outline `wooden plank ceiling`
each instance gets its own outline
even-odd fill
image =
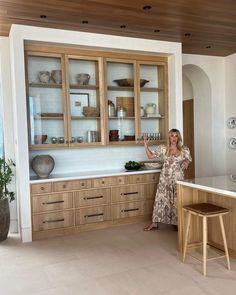
[[[225,56],[236,53],[236,0],[136,0],[38,0],[8,0],[4,1],[0,1],[0,36],[9,36],[11,24],[21,24],[72,30],[76,30],[151,39],[182,42],[183,46],[183,53]]]

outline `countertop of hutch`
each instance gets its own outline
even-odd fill
[[[30,179],[30,184],[42,183],[49,182],[64,181],[81,179],[94,178],[102,177],[121,176],[132,175],[136,174],[157,173],[161,171],[161,169],[155,169],[132,171],[126,171],[125,169],[121,168],[122,169],[104,170],[93,171],[77,172],[70,173],[56,174],[52,174],[47,178],[40,178],[36,176],[31,176]]]
[[[202,190],[214,193],[236,198],[236,175],[226,175],[222,176],[217,176],[207,177],[197,178],[179,181],[177,181],[178,184],[196,189]]]

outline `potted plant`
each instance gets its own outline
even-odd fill
[[[2,241],[6,239],[8,235],[10,223],[10,219],[9,202],[13,201],[15,199],[14,196],[14,192],[8,190],[8,186],[11,182],[14,174],[13,173],[12,167],[15,166],[14,162],[11,160],[7,160],[0,158],[0,241]]]

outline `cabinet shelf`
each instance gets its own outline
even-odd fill
[[[35,82],[31,82],[33,83],[29,83],[29,87],[42,88],[62,88],[62,84],[52,83],[45,83]]]
[[[141,117],[142,120],[147,120],[160,119],[164,119],[164,117],[163,116],[159,117],[158,117],[152,116],[154,117]]]
[[[131,120],[135,119],[135,117],[109,117],[110,120]]]
[[[161,92],[165,90],[163,88],[149,87],[144,87],[139,89],[141,90],[139,91],[144,92]]]
[[[74,120],[97,120],[102,118],[100,117],[96,117],[82,116],[71,116],[71,119]]]
[[[89,90],[99,89],[99,85],[82,85],[74,84],[70,84],[70,89],[91,89]]]
[[[128,87],[113,86],[108,86],[107,89],[113,91],[125,91],[129,90],[130,91],[134,91],[134,87],[130,87],[126,86]]]
[[[54,117],[48,116],[40,117],[42,116],[34,116],[34,120],[62,120],[65,118],[62,116]]]

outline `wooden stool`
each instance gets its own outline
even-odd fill
[[[186,256],[186,252],[188,247],[188,240],[191,218],[191,214],[196,215],[203,218],[203,274],[205,277],[206,273],[206,264],[207,260],[211,260],[219,258],[226,257],[228,269],[230,270],[230,264],[228,251],[225,233],[223,220],[222,216],[230,212],[229,211],[229,210],[225,208],[221,207],[208,203],[198,203],[200,204],[196,204],[183,206],[183,210],[188,213],[187,214],[187,225],[184,243],[183,256],[183,263],[184,261]],[[219,217],[224,246],[224,252],[225,255],[215,257],[207,259],[207,218],[211,218],[209,217]]]

